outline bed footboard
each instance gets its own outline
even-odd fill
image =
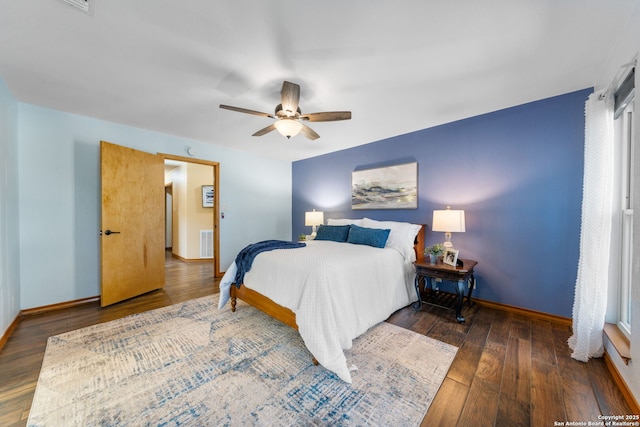
[[[236,299],[239,299],[249,304],[293,328],[299,330],[295,319],[295,314],[289,309],[279,305],[267,297],[257,292],[242,285],[239,288],[232,284],[230,291],[231,310],[235,312],[236,306]]]
[[[279,305],[267,297],[242,285],[238,288],[233,284],[230,289],[230,297],[231,311],[235,312],[236,308],[237,298],[260,310],[274,318],[295,329],[295,330],[299,330],[295,318],[295,314],[289,309]],[[317,366],[319,364],[316,358],[313,356],[312,363]]]

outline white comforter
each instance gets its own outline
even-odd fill
[[[305,248],[278,250],[261,253],[255,258],[251,270],[245,274],[244,285],[268,297],[278,304],[295,312],[299,332],[309,350],[321,365],[337,374],[343,380],[351,384],[351,376],[343,350],[351,348],[354,339],[376,324],[388,318],[394,311],[406,306],[417,299],[413,285],[414,276],[413,259],[406,259],[393,248],[380,248],[329,241],[310,241]],[[227,271],[221,282],[219,308],[223,307],[229,298],[229,286],[235,277],[235,263]]]

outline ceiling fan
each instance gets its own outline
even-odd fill
[[[300,92],[300,86],[284,80],[281,92],[281,104],[277,105],[274,114],[265,113],[253,110],[225,105],[220,104],[220,108],[255,115],[271,118],[276,120],[274,123],[254,133],[253,136],[261,136],[277,129],[279,133],[289,138],[300,133],[307,138],[311,140],[319,139],[319,135],[312,129],[303,123],[303,121],[316,122],[321,122],[347,120],[351,119],[351,111],[321,112],[306,114],[302,114],[299,104]]]

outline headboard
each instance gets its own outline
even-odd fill
[[[425,232],[426,226],[427,225],[423,224],[414,241],[414,249],[416,253],[416,259],[422,257],[425,247]]]

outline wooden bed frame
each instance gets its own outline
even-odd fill
[[[298,326],[296,322],[295,314],[291,310],[276,303],[267,297],[257,292],[242,285],[237,288],[233,283],[230,288],[230,297],[231,311],[235,313],[237,298],[249,304],[291,327],[298,330]],[[416,253],[418,259],[423,253],[425,245],[425,226],[423,225],[416,237],[414,243],[414,249]]]

